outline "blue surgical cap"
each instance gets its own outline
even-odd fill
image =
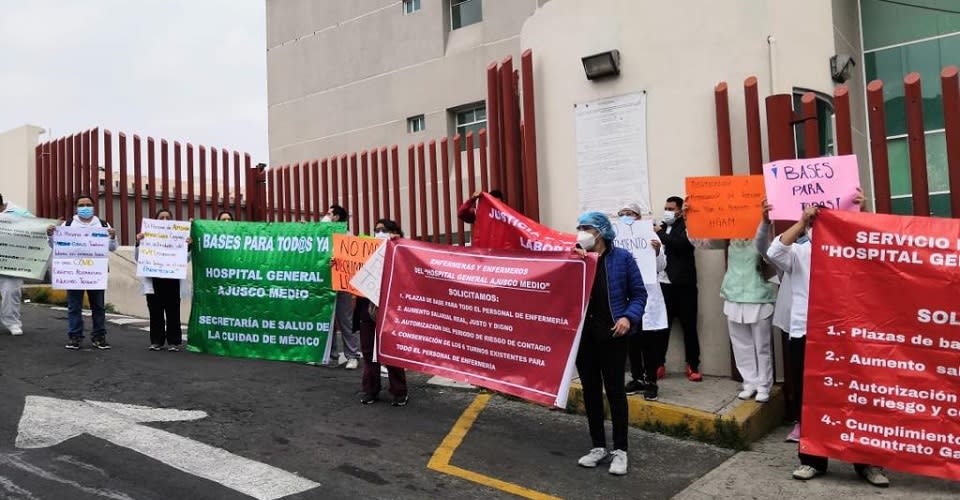
[[[616,235],[609,219],[605,214],[595,211],[583,213],[578,219],[578,226],[591,226],[595,228],[599,231],[601,237],[606,240],[614,240]]]

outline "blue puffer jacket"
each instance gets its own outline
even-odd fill
[[[628,335],[633,335],[639,326],[645,309],[647,295],[639,268],[632,254],[627,250],[613,246],[612,241],[608,241],[607,244],[610,251],[605,260],[607,276],[608,292],[612,317],[616,322],[619,318],[627,317],[631,325]]]

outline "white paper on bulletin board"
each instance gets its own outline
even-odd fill
[[[624,95],[575,104],[577,161],[578,169],[578,200],[580,212],[595,210],[607,213],[615,213],[629,203],[638,203],[645,214],[651,212],[647,155],[646,124],[646,92],[638,92]]]

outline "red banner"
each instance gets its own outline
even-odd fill
[[[378,332],[377,357],[383,363],[463,381],[540,403],[565,407],[584,314],[596,268],[596,257],[579,258],[568,253],[539,253],[451,247],[401,240],[390,242],[385,263]]]
[[[960,282],[960,220],[823,211],[816,220],[813,239],[808,328],[805,359],[801,452],[837,458],[848,462],[873,464],[917,474],[960,480]]]
[[[476,220],[473,226],[473,246],[481,248],[511,249],[537,251],[569,251],[576,245],[576,235],[559,232],[533,221],[487,193],[483,193],[478,201]]]

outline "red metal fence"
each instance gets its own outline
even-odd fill
[[[536,220],[539,216],[533,68],[532,53],[528,50],[521,55],[521,71],[514,71],[511,56],[487,67],[487,127],[475,135],[471,132],[408,145],[403,155],[399,145],[380,146],[365,150],[272,167],[262,174],[264,188],[254,203],[269,221],[318,221],[332,204],[342,205],[350,214],[349,225],[352,232],[369,234],[377,218],[390,218],[400,223],[408,237],[450,244],[463,244],[468,240],[465,225],[456,218],[456,209],[475,190],[502,190],[509,204]],[[520,88],[522,71],[522,94]]]
[[[37,210],[39,217],[55,218],[72,216],[74,200],[79,194],[89,194],[93,199],[99,215],[117,228],[121,244],[130,245],[143,217],[152,217],[160,207],[172,210],[175,219],[212,218],[221,210],[231,211],[236,220],[253,220],[257,218],[255,189],[246,194],[243,190],[254,185],[257,169],[251,166],[251,156],[247,153],[210,148],[174,141],[149,137],[144,141],[136,134],[130,139],[122,132],[115,135],[109,130],[93,129],[39,144],[36,148],[36,170]],[[146,155],[142,154],[146,142]]]
[[[800,109],[793,109],[793,96],[789,94],[772,95],[765,99],[769,161],[797,158],[798,150],[795,140],[795,127],[803,127],[802,158],[821,157],[816,97],[811,91],[802,95]],[[923,216],[930,216],[930,197],[927,179],[927,160],[920,75],[911,72],[903,79],[906,113],[913,214]],[[892,213],[892,203],[883,82],[876,79],[867,85],[867,115],[870,133],[871,171],[873,176],[875,212]],[[940,81],[943,100],[951,215],[960,219],[960,90],[957,67],[952,66],[942,69]],[[761,121],[756,77],[749,77],[744,82],[746,128],[749,174],[762,174]],[[720,175],[733,175],[733,167],[730,116],[726,82],[720,82],[715,89],[719,165]],[[843,84],[834,89],[833,100],[835,119],[835,148],[838,155],[854,154],[849,89]],[[789,375],[789,358],[783,355],[786,395],[788,402],[793,396],[794,382]]]

